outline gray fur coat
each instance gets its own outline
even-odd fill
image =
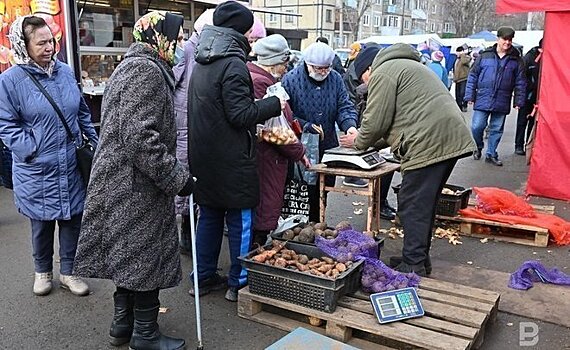
[[[173,74],[171,68],[150,49],[139,43],[134,43],[129,49],[124,59],[114,72],[107,84],[102,105],[102,122],[100,140],[94,161],[75,261],[74,274],[82,277],[111,279],[116,286],[138,291],[169,288],[178,285],[181,279],[177,228],[175,220],[174,197],[184,186],[190,175],[184,166],[176,159],[176,128],[173,105]]]

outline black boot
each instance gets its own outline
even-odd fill
[[[403,258],[400,256],[393,256],[389,258],[389,265],[391,268],[395,268],[403,262]],[[427,275],[430,275],[432,271],[431,258],[428,256],[424,263],[425,270]]]
[[[129,350],[172,350],[185,349],[185,340],[166,336],[160,333],[157,321],[159,311],[158,292],[156,290],[156,302],[150,303],[146,300],[139,302],[139,292],[135,297],[134,319],[134,328],[131,340],[130,339]],[[142,292],[141,294],[148,294],[151,292]]]
[[[118,290],[113,294],[114,304],[114,314],[112,323],[110,329],[110,343],[114,346],[119,346],[128,343],[132,337],[134,318],[133,312],[134,300],[134,294],[128,290],[122,289]]]

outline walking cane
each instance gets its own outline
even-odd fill
[[[198,343],[197,350],[203,350],[202,338],[201,329],[201,321],[200,300],[198,279],[197,266],[197,257],[198,255],[196,249],[195,222],[194,202],[193,197],[193,193],[189,197],[190,224],[192,256],[193,274],[193,279],[195,295],[194,294],[195,300],[196,321],[197,331],[197,337]]]

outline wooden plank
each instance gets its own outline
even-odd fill
[[[469,349],[471,345],[470,341],[403,323],[394,323],[383,325],[379,324],[375,316],[366,314],[353,310],[341,307],[337,307],[336,311],[331,314],[319,311],[257,295],[251,294],[247,287],[240,290],[240,296],[249,296],[252,300],[309,316],[316,317],[352,328],[357,329],[401,342],[423,348],[438,350]]]
[[[537,211],[543,213],[550,214],[554,214],[555,210],[555,206],[553,205],[545,205],[529,204]],[[474,207],[478,204],[477,203],[476,199],[470,197],[468,205]]]
[[[482,233],[477,233],[477,227],[481,226],[480,224],[470,223],[460,223],[460,229],[461,233],[466,236],[478,238],[487,238],[496,241],[518,244],[539,247],[547,247],[549,240],[549,233],[547,232],[535,231],[537,232],[530,231],[525,235],[521,234],[520,237],[515,237],[496,232]],[[522,230],[519,228],[511,228],[514,230]]]
[[[420,318],[411,319],[403,321],[405,323],[440,332],[469,339],[471,340],[476,338],[478,334],[478,329],[471,327],[442,320],[433,317],[425,316]],[[369,314],[374,315],[373,309],[370,303],[359,299],[347,297],[343,297],[339,300],[338,305]]]
[[[334,339],[341,340],[339,341],[345,342],[352,337],[352,328],[346,326],[340,323],[332,321],[327,321],[326,326],[326,335]]]
[[[311,166],[310,170],[330,175],[341,176],[345,176],[358,177],[368,179],[376,178],[395,171],[400,169],[400,164],[387,162],[373,169],[369,170],[362,170],[343,168],[333,168],[321,163]]]
[[[290,332],[299,327],[305,328],[320,334],[325,335],[325,331],[323,328],[311,326],[311,325],[276,314],[263,311],[255,315],[247,318],[247,319],[275,328],[288,332]],[[351,338],[345,343],[363,350],[396,350],[393,348],[389,347],[357,338]]]
[[[490,314],[494,307],[494,305],[489,303],[468,299],[464,297],[460,297],[431,291],[423,289],[420,289],[416,291],[418,295],[423,301],[423,299],[441,302],[442,303],[465,308],[483,313]]]
[[[444,220],[460,222],[481,224],[491,226],[509,228],[517,229],[536,232],[543,232],[548,233],[548,229],[540,227],[527,225],[517,224],[512,224],[500,222],[481,219],[460,216],[452,217],[437,215],[436,217],[439,219]]]
[[[500,294],[495,292],[467,286],[449,282],[441,281],[429,278],[422,278],[420,284],[419,288],[439,292],[443,294],[453,295],[489,303],[493,305],[498,305]]]
[[[424,299],[421,302],[425,310],[425,314],[441,319],[456,323],[478,328],[480,329],[489,316],[485,313],[479,312],[462,308]]]

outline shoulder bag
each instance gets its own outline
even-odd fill
[[[77,166],[84,183],[86,187],[89,181],[95,150],[94,147],[90,144],[87,136],[81,131],[81,140],[75,140],[62,112],[53,99],[36,78],[28,71],[22,68],[23,71],[30,77],[32,81],[47,99],[55,110],[61,121],[69,137],[73,142],[76,148],[76,154]]]

